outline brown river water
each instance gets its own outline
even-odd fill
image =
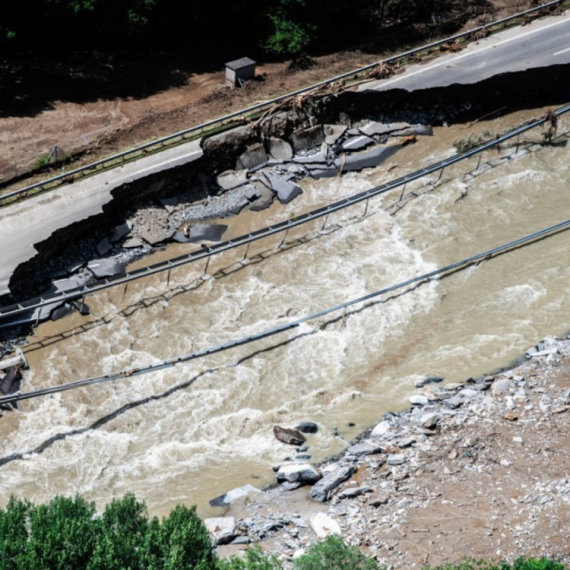
[[[208,499],[246,482],[261,487],[273,481],[271,466],[296,452],[273,438],[272,427],[310,419],[320,424],[319,434],[307,437],[314,462],[341,451],[350,439],[377,421],[385,411],[403,409],[417,379],[433,373],[455,382],[509,365],[527,347],[548,334],[566,334],[570,301],[570,232],[565,232],[368,306],[359,305],[273,337],[159,372],[22,402],[18,411],[0,418],[0,504],[4,504],[12,493],[40,502],[59,494],[80,493],[100,506],[130,490],[147,501],[151,514],[164,515],[178,503],[196,504],[204,517],[220,511],[208,507]],[[394,213],[401,189],[372,200],[363,219],[364,203],[333,216],[290,232],[281,248],[282,234],[253,244],[244,263],[245,248],[215,256],[204,275],[204,261],[172,271],[168,284],[165,274],[90,297],[91,317],[74,316],[41,325],[24,349],[30,362],[23,391],[150,363],[260,331],[443,266],[570,218],[570,161],[567,146],[534,146],[514,157],[514,146],[485,153],[478,176],[465,175],[476,167],[477,158],[444,171],[443,182],[431,188],[425,179],[405,189],[418,195]],[[333,179],[302,182],[305,193],[285,208],[277,205],[262,213],[245,213],[231,220],[228,237],[236,236],[374,186],[454,153],[450,144],[474,131],[497,130],[544,111],[536,110],[473,125],[436,129],[436,135],[404,149],[380,168]],[[138,262],[143,265],[188,251],[191,246],[178,244]],[[523,136],[522,141],[540,141],[541,131]],[[562,118],[559,131],[569,130],[570,119]]]

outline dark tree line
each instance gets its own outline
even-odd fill
[[[198,2],[175,0],[42,0],[6,1],[0,2],[0,45],[4,51],[8,49],[125,49],[156,45],[182,47],[199,51],[243,49],[253,49],[276,53],[292,54],[307,50],[322,50],[338,44],[340,38],[353,38],[364,32],[371,23],[371,14],[402,18],[427,17],[449,0],[212,0]]]

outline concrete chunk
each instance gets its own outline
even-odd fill
[[[335,160],[334,164],[337,169],[343,168],[343,172],[350,171],[359,171],[366,168],[376,167],[393,155],[401,148],[401,145],[389,145],[391,146],[376,147],[368,151],[351,156],[347,156],[343,166],[343,158],[340,157]]]
[[[99,242],[96,248],[98,255],[104,255],[108,253],[111,249],[111,244],[109,238],[105,237],[104,239]]]
[[[132,225],[129,221],[125,223],[117,226],[113,228],[112,233],[110,239],[112,243],[114,243],[120,240],[128,234],[132,227]]]
[[[324,141],[325,135],[322,125],[317,125],[317,126],[307,129],[297,131],[291,135],[291,142],[294,150],[297,151],[306,150],[320,145]]]
[[[303,191],[301,187],[294,183],[286,180],[280,177],[270,173],[264,173],[264,175],[271,187],[277,194],[278,198],[282,204],[286,204],[293,200],[294,198],[303,193]]]
[[[227,230],[228,226],[223,224],[197,224],[189,229],[189,235],[185,236],[183,231],[177,232],[174,237],[175,241],[182,243],[206,241],[211,241],[216,242],[221,241],[223,233]]]
[[[433,128],[428,125],[413,125],[401,130],[396,131],[391,133],[390,136],[409,136],[413,135],[424,136],[433,136]]]
[[[251,170],[264,166],[268,162],[268,157],[266,151],[260,142],[249,147],[238,159],[236,165],[236,170],[246,169]]]
[[[370,137],[376,135],[382,135],[407,128],[411,125],[407,122],[387,123],[381,123],[372,121],[367,123],[359,129],[359,132]]]
[[[231,171],[226,171],[217,176],[217,181],[218,185],[225,190],[230,190],[237,187],[241,186],[247,182],[247,170],[238,170],[234,171],[230,170]]]
[[[338,139],[344,135],[347,130],[347,125],[324,125],[324,132],[325,136],[324,141],[329,145],[334,144]]]
[[[293,162],[303,164],[322,163],[323,168],[326,164],[326,157],[324,152],[321,151],[309,156],[300,156],[293,158]]]
[[[353,151],[360,150],[372,144],[374,144],[374,140],[367,136],[358,136],[350,138],[342,144],[342,149],[345,151]]]
[[[175,196],[176,197],[162,198],[159,200],[162,205],[169,214],[173,212],[175,208],[175,207],[178,203],[179,199]]]
[[[125,267],[115,259],[110,258],[108,259],[103,259],[93,260],[88,263],[87,267],[97,279],[118,275],[124,273],[125,273]]]
[[[287,142],[281,139],[273,138],[269,138],[267,141],[267,150],[270,156],[276,160],[280,162],[286,162],[291,160],[293,156],[293,151],[291,145]]]

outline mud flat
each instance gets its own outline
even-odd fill
[[[384,415],[381,421],[350,445],[341,456],[316,467],[301,459],[276,468],[289,478],[262,492],[247,490],[229,497],[224,519],[231,530],[220,541],[233,543],[217,547],[221,555],[236,554],[248,544],[260,544],[265,551],[277,554],[287,563],[335,528],[348,541],[390,568],[406,568],[457,562],[463,557],[513,560],[520,556],[546,557],[570,563],[570,432],[570,335],[563,339],[549,337],[527,350],[522,360],[511,368],[475,380],[470,378],[463,383],[442,385],[433,377],[418,382],[418,393],[410,397],[411,409]],[[307,435],[305,454],[310,454],[311,435]],[[319,481],[315,484],[311,470],[318,472]]]

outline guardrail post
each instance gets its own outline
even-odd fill
[[[246,260],[247,258],[251,243],[251,241],[247,243],[247,246],[244,255],[242,259],[242,261]]]
[[[287,228],[284,234],[283,239],[282,238],[280,245],[279,243],[279,247],[280,249],[283,245],[287,237],[289,230],[289,228]]]
[[[400,203],[404,197],[405,191],[407,184],[404,184],[401,194],[399,198],[398,203]]]
[[[366,217],[369,205],[369,198],[367,198],[365,204],[365,208],[363,213],[361,219],[364,219]]]
[[[327,221],[328,221],[329,214],[328,213],[325,217],[323,224],[321,228],[321,232],[322,231],[325,229]]]
[[[127,281],[125,284],[124,291],[123,289],[123,294],[121,302],[124,301],[128,287],[129,282]]]
[[[477,166],[475,170],[479,170],[479,169],[481,162],[483,152],[482,150],[479,154]]]
[[[516,143],[515,154],[518,154],[519,143],[520,139],[520,132],[517,136]]]
[[[438,179],[439,182],[442,178],[445,167],[445,166],[441,168],[440,173]]]
[[[211,255],[208,255],[204,271],[204,274],[207,274],[211,257]]]
[[[167,288],[169,287],[171,274],[171,268],[169,268],[167,274]]]

